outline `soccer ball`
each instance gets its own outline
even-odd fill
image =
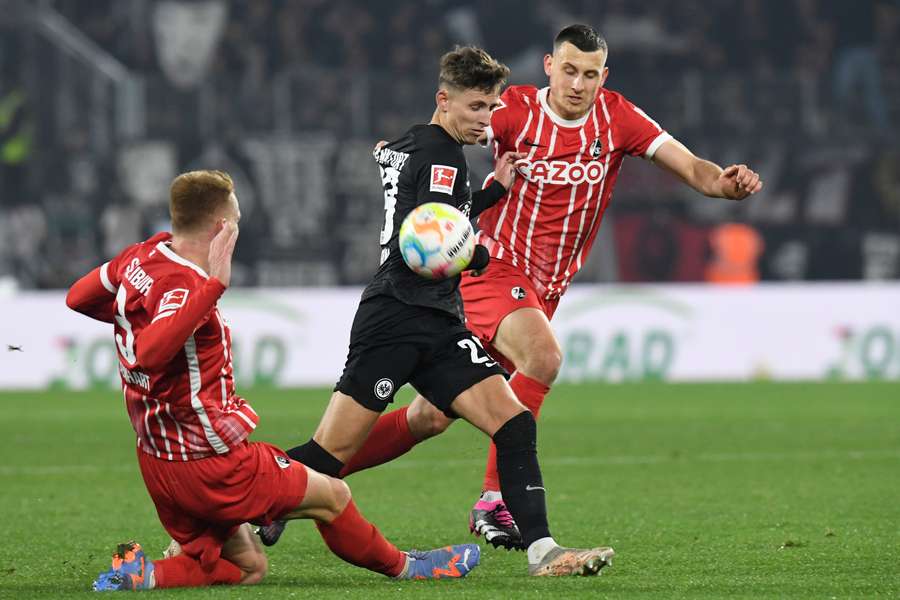
[[[438,202],[430,202],[421,205],[410,212],[403,221],[399,233],[399,246],[402,257],[411,270],[427,279],[441,279],[456,276],[470,264],[475,248],[475,238],[472,226],[467,216],[451,205]]]

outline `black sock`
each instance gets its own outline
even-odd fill
[[[310,468],[323,474],[338,478],[340,472],[344,465],[341,461],[336,458],[312,439],[306,443],[287,450],[286,453],[290,458],[301,463]]]
[[[531,411],[524,411],[506,422],[492,437],[497,450],[497,465],[503,499],[519,528],[526,548],[535,540],[550,536],[545,500],[545,491],[537,458],[536,441],[536,425]]]

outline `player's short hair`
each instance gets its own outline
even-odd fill
[[[475,89],[489,93],[494,91],[504,84],[509,74],[509,68],[493,58],[483,49],[472,46],[457,47],[453,50],[443,55],[440,62],[439,87],[452,87],[458,89]]]
[[[554,40],[554,51],[558,49],[563,43],[568,42],[583,52],[593,52],[601,50],[606,54],[608,54],[607,42],[596,30],[589,26],[584,24],[574,24],[564,28],[559,32]]]
[[[184,173],[176,177],[171,184],[169,205],[173,231],[192,231],[206,223],[210,217],[226,203],[234,190],[233,180],[227,173],[216,170],[201,170]]]

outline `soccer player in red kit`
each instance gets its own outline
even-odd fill
[[[266,571],[266,557],[247,523],[266,525],[274,519],[313,519],[330,550],[348,562],[396,578],[462,577],[479,563],[478,545],[453,546],[426,552],[401,552],[357,512],[346,484],[289,459],[283,451],[265,443],[246,441],[260,419],[250,405],[235,393],[230,330],[216,303],[230,283],[232,253],[238,236],[239,206],[230,176],[218,171],[197,171],[179,175],[172,184],[170,200],[173,234],[161,233],[128,248],[75,283],[66,297],[70,308],[113,325],[126,407],[136,435],[139,467],[162,524],[180,548],[175,556],[151,562],[135,542],[119,545],[111,570],[100,575],[93,587],[98,590],[160,588],[217,584],[249,584],[261,581]]]
[[[511,86],[501,95],[501,104],[493,113],[486,141],[498,157],[507,151],[527,154],[517,163],[519,175],[504,199],[480,214],[478,241],[490,250],[489,276],[464,273],[461,288],[468,327],[479,336],[494,357],[515,374],[509,382],[519,400],[537,416],[545,397],[561,366],[562,350],[549,324],[559,301],[583,263],[594,242],[625,155],[642,157],[673,173],[693,189],[710,197],[741,200],[763,188],[759,176],[745,165],[731,165],[724,168],[695,156],[645,113],[620,94],[603,87],[608,74],[606,41],[587,25],[571,25],[556,36],[552,53],[543,58],[549,87]],[[380,416],[366,443],[342,471],[344,475],[388,461],[408,451],[415,443],[444,431],[453,422],[420,396],[408,406]],[[522,546],[520,534],[500,495],[496,464],[496,448],[491,444],[481,495],[470,514],[470,529],[494,545],[515,548]]]

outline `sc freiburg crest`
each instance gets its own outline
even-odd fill
[[[602,144],[600,139],[598,136],[592,143],[590,147],[590,153],[593,159],[597,159],[600,157],[602,150]]]

